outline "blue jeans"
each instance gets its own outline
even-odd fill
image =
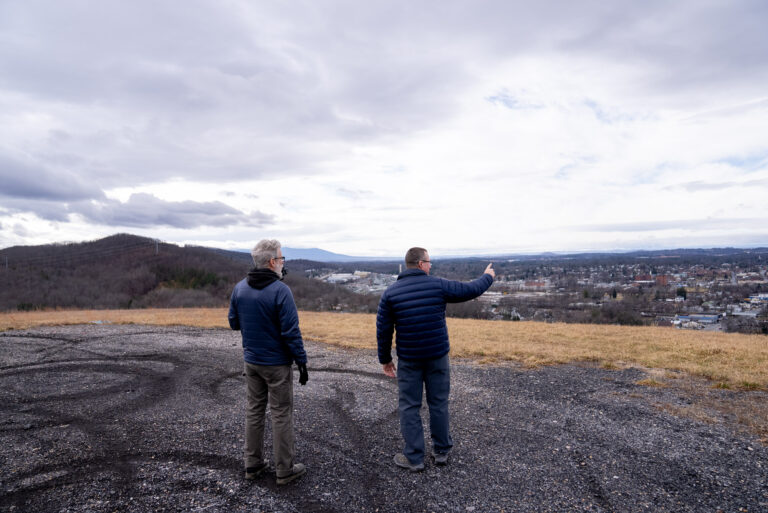
[[[423,463],[425,452],[423,428],[420,413],[422,402],[422,391],[425,386],[430,418],[430,428],[434,453],[448,453],[453,445],[449,430],[449,413],[450,369],[448,354],[437,359],[427,360],[398,360],[397,377],[399,392],[399,411],[401,431],[405,444],[403,453],[413,465]]]

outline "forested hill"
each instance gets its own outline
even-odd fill
[[[201,247],[179,246],[128,234],[120,234],[90,242],[13,247],[0,250],[0,311],[57,308],[98,308],[191,307],[195,306],[212,307],[226,306],[233,287],[253,265],[249,254]],[[339,303],[354,305],[357,311],[374,312],[379,298],[358,295],[343,288],[306,278],[303,270],[317,263],[291,260],[287,268],[294,270],[286,279],[300,308],[322,310]]]

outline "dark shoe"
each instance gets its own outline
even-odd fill
[[[277,476],[277,485],[284,485],[289,483],[302,476],[306,473],[306,466],[300,463],[298,463],[293,465],[292,472],[284,476]]]
[[[262,463],[256,466],[246,468],[245,473],[245,479],[249,480],[253,480],[262,474],[266,470],[268,466],[266,462],[262,462]]]
[[[423,463],[415,464],[410,463],[410,462],[405,455],[401,453],[397,453],[394,457],[394,463],[399,467],[407,469],[413,472],[418,472],[423,471],[425,467]]]
[[[433,453],[434,463],[439,466],[443,466],[447,465],[448,461],[448,453]]]

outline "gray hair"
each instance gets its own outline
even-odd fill
[[[251,254],[255,267],[260,268],[268,267],[270,259],[278,257],[277,252],[281,247],[281,245],[279,241],[272,239],[263,239],[256,244],[252,250]]]

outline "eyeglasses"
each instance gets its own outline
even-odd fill
[[[429,260],[419,260],[419,262],[422,262],[431,264],[431,261]]]
[[[274,260],[282,260],[280,261],[285,262],[285,258],[286,259],[283,255],[283,257],[273,257]]]

